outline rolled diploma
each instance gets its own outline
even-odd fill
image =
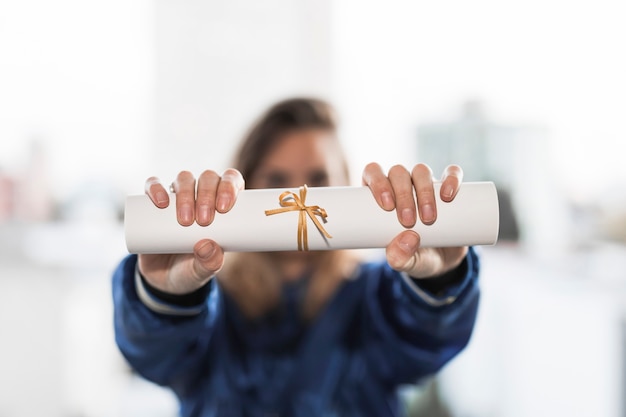
[[[226,251],[289,251],[298,250],[297,234],[299,210],[266,216],[265,210],[280,208],[279,196],[287,189],[241,190],[233,208],[226,214],[216,213],[214,221],[208,226],[182,226],[176,221],[175,194],[170,195],[170,205],[163,209],[157,208],[146,195],[132,195],[127,197],[125,208],[125,235],[127,248],[130,253],[152,254],[161,253],[191,253],[196,242],[206,238],[214,240]],[[377,203],[368,187],[321,187],[308,189],[305,205],[323,207],[328,215],[326,223],[320,222],[332,238],[326,238],[320,233],[311,219],[306,215],[309,250],[384,248],[398,234],[407,229],[399,223],[396,211],[384,211]],[[443,202],[439,196],[440,183],[435,183],[435,193],[437,200],[437,221],[431,225],[424,225],[419,219],[412,229],[420,235],[422,247],[441,247],[483,245],[492,245],[496,243],[499,229],[499,212],[496,188],[492,182],[468,182],[462,184],[453,202]],[[294,193],[299,196],[299,189],[288,189]]]

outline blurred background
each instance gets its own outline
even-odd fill
[[[110,273],[126,252],[123,234],[123,206],[125,195],[143,193],[143,180],[154,174],[168,184],[179,170],[225,169],[240,138],[259,113],[276,100],[295,95],[313,95],[328,99],[337,106],[356,186],[365,163],[375,160],[383,165],[429,163],[437,174],[450,162],[463,165],[466,181],[494,180],[499,189],[502,225],[497,245],[483,248],[482,303],[475,332],[468,348],[427,385],[406,391],[405,400],[413,416],[482,417],[572,416],[626,417],[626,168],[623,151],[626,137],[626,4],[620,0],[471,0],[409,1],[305,0],[225,1],[109,0],[0,0],[0,417],[174,417],[177,407],[170,393],[139,379],[128,370],[113,341]]]

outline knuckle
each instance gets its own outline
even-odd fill
[[[447,166],[447,171],[451,173],[460,173],[462,172],[462,168],[459,165],[455,164],[451,164]]]
[[[408,174],[408,171],[403,165],[397,164],[391,167],[389,171],[389,176],[393,176],[402,175]]]
[[[216,251],[216,252],[210,259],[206,261],[206,268],[213,273],[213,274],[217,272],[221,269],[223,262],[223,253],[220,251]]]
[[[433,193],[429,190],[422,190],[417,192],[417,198],[420,203],[425,203],[434,202],[434,198]]]
[[[395,192],[396,200],[398,205],[406,205],[410,204],[410,203],[413,198],[413,193],[411,189],[405,189],[407,190],[402,189],[404,190],[396,190]]]
[[[423,163],[419,163],[414,166],[412,173],[413,175],[424,176],[432,176],[432,172],[431,168],[427,165]]]
[[[239,189],[243,189],[245,186],[245,182],[243,176],[239,170],[232,168],[227,168],[224,172],[221,179],[231,182],[234,190]]]
[[[458,165],[453,164],[446,167],[444,174],[445,177],[449,177],[458,178],[460,181],[463,177],[463,172],[462,168]]]
[[[161,185],[160,180],[156,177],[152,176],[147,179],[146,180],[144,184],[144,191],[147,193],[154,193],[158,191],[159,190],[157,188]]]
[[[230,193],[235,192],[237,188],[235,184],[233,182],[229,181],[221,181],[219,185],[218,192],[219,194]]]
[[[188,205],[195,205],[195,199],[192,197],[182,193],[178,193],[177,195],[177,199],[176,200],[177,206]]]
[[[225,170],[222,176],[223,177],[233,178],[237,179],[237,178],[241,177],[241,173],[237,170],[233,168],[229,168]]]
[[[196,198],[196,205],[199,206],[205,206],[203,205],[211,206],[213,203],[214,199],[213,199],[209,196],[204,195]]]
[[[198,180],[197,186],[198,190],[198,195],[202,195],[208,193],[214,193],[216,188],[219,181],[219,176],[213,171],[207,170],[202,173]]]
[[[387,178],[376,178],[378,179],[373,179],[369,184],[372,189],[377,191],[380,192],[391,192],[392,188],[390,183]],[[395,191],[393,194],[395,195]]]
[[[195,180],[194,176],[191,172],[187,170],[183,170],[182,172],[181,170],[177,176],[177,180],[181,182],[190,182]]]
[[[382,172],[382,169],[378,163],[374,162],[369,162],[365,167],[363,171],[362,178],[364,183],[370,185],[374,183],[377,178],[379,178]]]
[[[200,174],[200,178],[205,179],[206,179],[214,177],[218,177],[218,175],[215,171],[211,170],[205,170]]]

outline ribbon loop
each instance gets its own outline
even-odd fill
[[[317,217],[319,216],[326,223],[327,214],[326,210],[318,206],[306,206],[305,202],[307,193],[307,186],[305,185],[299,188],[299,196],[291,191],[286,191],[279,195],[279,200],[280,208],[265,210],[266,216],[293,211],[298,211],[299,215],[297,236],[298,248],[299,251],[308,251],[308,235],[306,217],[307,213],[319,231],[327,238],[333,238],[324,228]]]

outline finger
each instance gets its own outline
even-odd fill
[[[166,208],[169,204],[169,195],[160,181],[157,177],[152,176],[147,179],[145,183],[145,192],[156,206],[160,208]]]
[[[184,226],[189,226],[194,223],[195,215],[195,186],[196,182],[194,176],[188,171],[181,171],[172,185],[176,195],[176,208],[178,223]]]
[[[209,170],[205,170],[199,177],[197,181],[197,186],[195,204],[195,215],[197,223],[202,226],[207,226],[213,222],[215,211],[215,205],[217,188],[220,180],[219,176],[216,172]]]
[[[194,245],[194,252],[193,273],[195,277],[199,282],[204,283],[209,278],[217,273],[222,267],[224,260],[224,254],[222,248],[215,242],[209,239],[205,239],[198,242]]]
[[[431,168],[424,164],[418,164],[413,169],[411,174],[416,193],[419,216],[422,222],[427,225],[433,224],[437,217],[436,209],[436,205],[433,184],[432,173]]]
[[[453,200],[456,196],[460,187],[463,177],[463,172],[460,166],[456,165],[449,165],[444,171],[442,178],[442,183],[440,191],[440,196],[442,201],[449,202]]]
[[[395,208],[395,199],[393,193],[393,189],[389,180],[378,163],[370,163],[365,168],[362,177],[363,185],[367,185],[370,189],[379,206],[385,210],[390,211]]]
[[[408,227],[414,227],[417,218],[415,200],[411,175],[406,168],[400,165],[394,165],[389,171],[388,178],[392,186],[395,199],[395,203],[398,219],[403,226]]]
[[[234,169],[227,169],[222,175],[217,192],[217,200],[216,207],[218,212],[223,213],[229,211],[233,206],[236,200],[238,192],[244,189],[244,179],[240,172]]]
[[[392,268],[399,271],[408,271],[412,270],[416,262],[416,256],[415,256],[420,244],[420,238],[418,234],[413,231],[408,230],[401,233],[392,240],[386,248],[386,255],[387,261]]]

